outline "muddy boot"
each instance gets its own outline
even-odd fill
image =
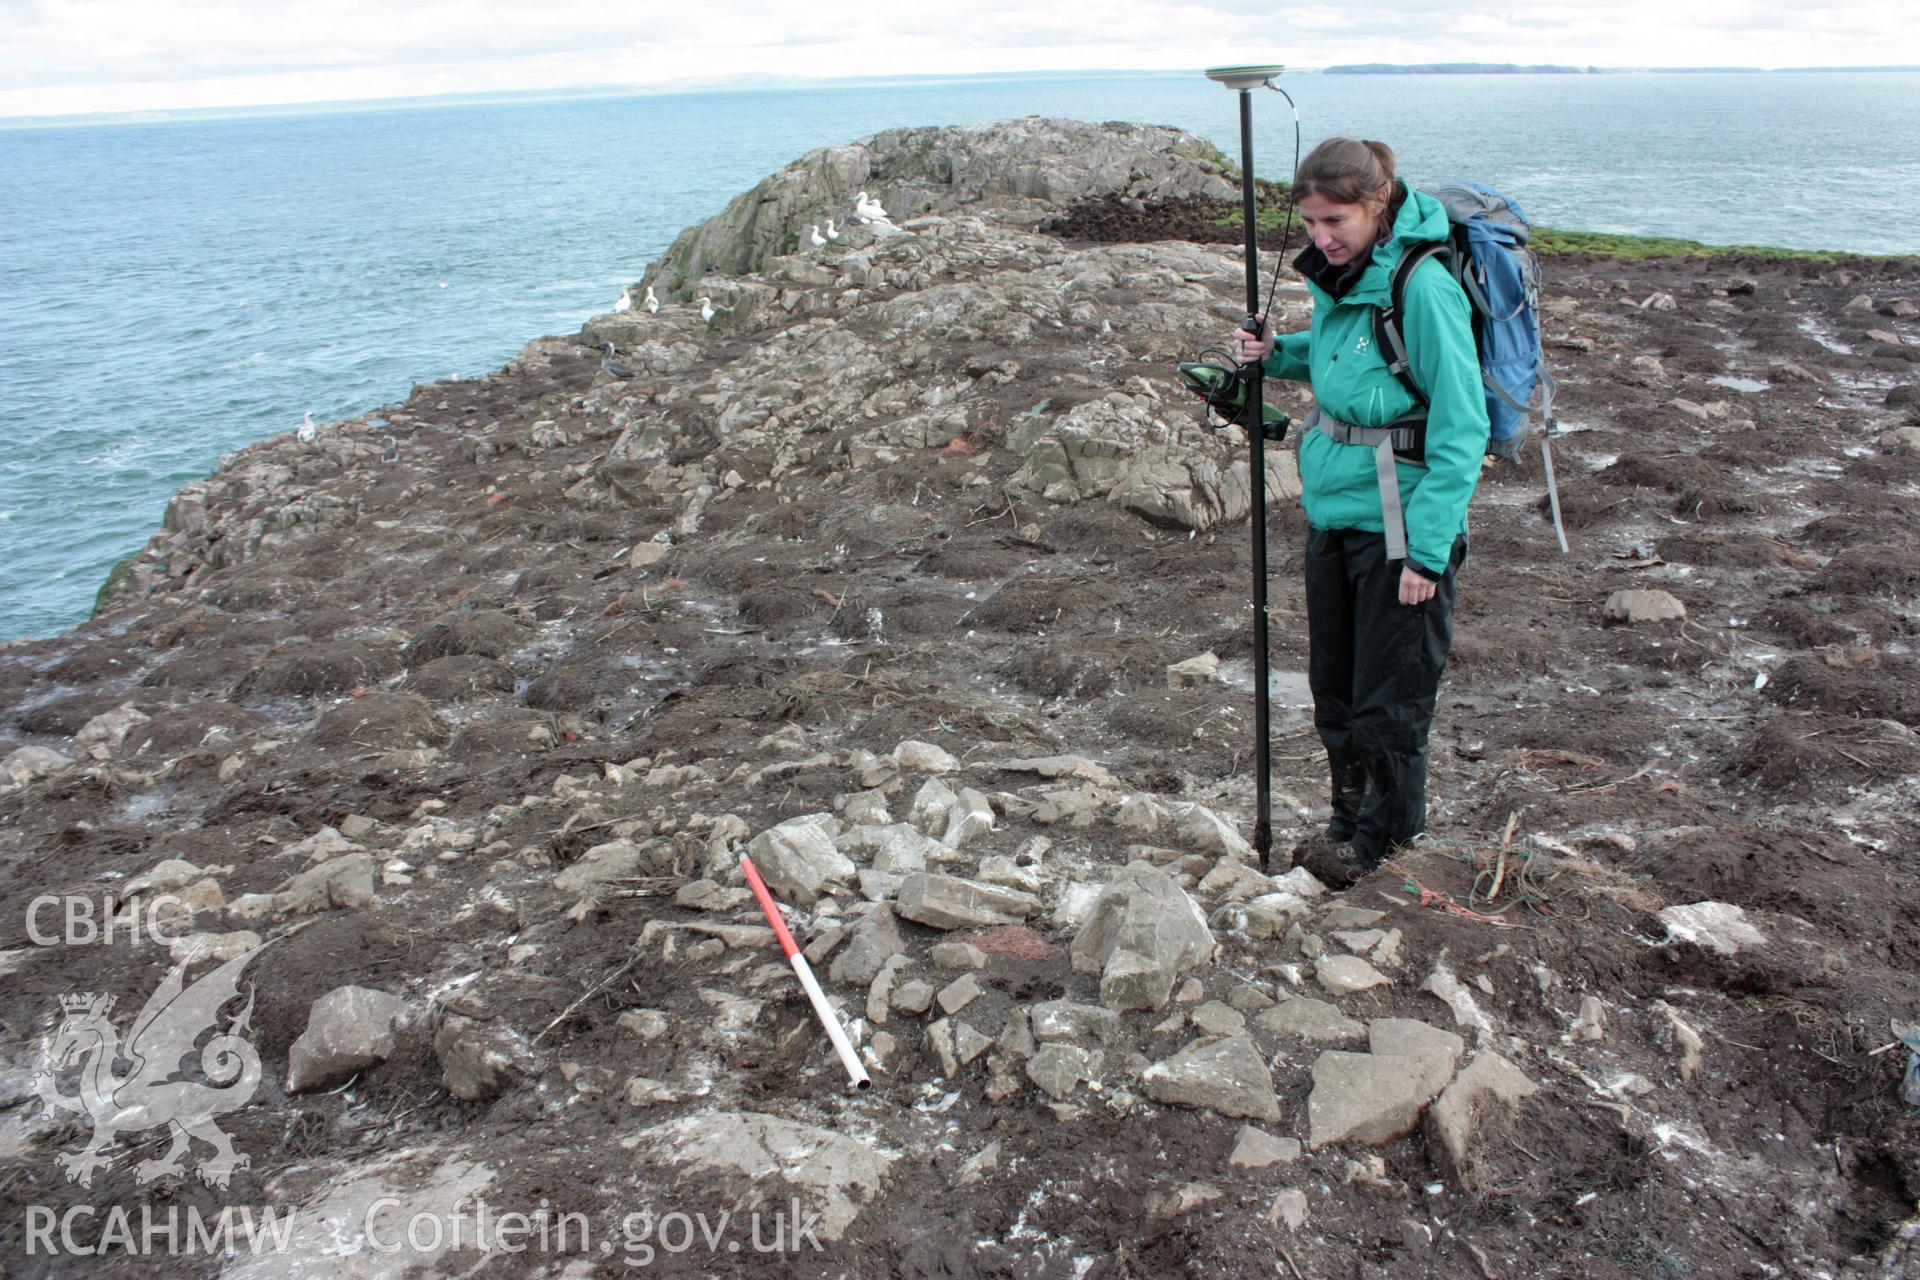
[[[1331,777],[1331,801],[1332,815],[1325,832],[1327,840],[1345,844],[1353,839],[1366,791],[1366,769],[1363,757],[1354,751],[1330,749],[1328,754]]]
[[[1337,891],[1349,887],[1371,868],[1364,866],[1349,845],[1320,835],[1309,838],[1297,844],[1291,854],[1293,866],[1304,868],[1330,889]]]

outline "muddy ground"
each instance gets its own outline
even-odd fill
[[[724,1104],[851,1133],[899,1158],[843,1237],[815,1255],[658,1254],[662,1274],[1165,1276],[1169,1275],[1722,1277],[1913,1273],[1897,1234],[1920,1198],[1920,1122],[1897,1093],[1906,1058],[1888,1023],[1920,1017],[1920,657],[1920,450],[1887,434],[1914,421],[1920,325],[1870,309],[1920,293],[1915,262],[1550,259],[1548,335],[1563,415],[1553,450],[1570,553],[1555,547],[1538,453],[1488,470],[1474,504],[1455,644],[1432,740],[1432,838],[1343,895],[1403,932],[1397,981],[1340,1001],[1349,1016],[1454,1021],[1419,982],[1443,955],[1541,1092],[1483,1135],[1476,1191],[1449,1175],[1419,1131],[1372,1152],[1330,1147],[1257,1171],[1226,1166],[1240,1119],[1145,1101],[1115,1079],[1056,1101],[1027,1084],[995,1101],[980,1065],[948,1081],[907,1015],[871,1093],[849,1098],[777,953],[637,940],[650,922],[706,919],[674,898],[699,868],[717,814],[757,831],[860,790],[852,754],[919,738],[948,749],[1001,812],[990,853],[1048,838],[1047,870],[1116,865],[1138,835],[1036,813],[1032,779],[982,762],[1074,752],[1106,766],[1119,792],[1201,801],[1252,831],[1249,533],[1244,520],[1189,536],[1096,500],[1061,506],[1008,483],[1021,464],[993,429],[860,468],[834,447],[870,423],[836,425],[775,485],[773,457],[713,439],[699,465],[743,480],[658,561],[635,567],[630,548],[672,516],[677,498],[638,487],[612,506],[567,497],[607,447],[592,431],[541,452],[481,449],[543,421],[582,424],[604,376],[586,344],[537,370],[423,387],[364,434],[396,436],[398,459],[321,477],[359,505],[354,524],[117,605],[66,635],[0,651],[0,746],[70,750],[90,718],[128,703],[151,716],[105,759],[0,793],[9,1139],[0,1149],[0,1244],[10,1274],[212,1275],[240,1268],[221,1259],[27,1257],[22,1225],[29,1206],[301,1204],[342,1171],[423,1150],[487,1165],[493,1202],[582,1211],[605,1233],[634,1209],[723,1203],[741,1179],[653,1167],[620,1144],[639,1129]],[[67,991],[111,992],[136,1009],[168,964],[152,945],[34,947],[23,924],[38,894],[103,896],[165,857],[213,870],[229,903],[301,870],[286,849],[356,815],[376,823],[360,841],[412,864],[370,907],[249,925],[275,940],[252,966],[261,1093],[222,1123],[250,1164],[224,1192],[173,1176],[139,1186],[126,1159],[80,1188],[52,1160],[85,1138],[77,1117],[47,1125],[24,1079]],[[1297,505],[1270,511],[1276,865],[1325,815],[1321,764],[1306,716]],[[316,996],[348,982],[406,994],[417,1008],[388,1061],[321,1095],[283,1092],[285,1058]],[[1037,337],[993,405],[1005,423],[1147,377],[1172,401],[1172,349],[1095,366],[1067,330]],[[1072,930],[1038,917],[1030,929],[986,931],[978,1023],[990,1036],[1014,1007],[1098,987],[1065,960]],[[537,1062],[494,1098],[464,1102],[447,1091],[432,1035],[449,1007],[538,1035]],[[1286,986],[1299,940],[1239,938],[1199,974],[1208,997]],[[550,879],[623,822],[653,862],[585,907]],[[1705,899],[1738,905],[1766,940],[1731,955],[1668,941],[1658,909]],[[487,1276],[634,1273],[595,1251],[443,1256],[442,1273]],[[1304,1137],[1312,1047],[1268,1044],[1282,1133]],[[1195,225],[1189,206],[1095,211],[1101,240],[1153,241]],[[1623,587],[1666,590],[1687,607],[1681,623],[1603,626],[1607,597]],[[711,333],[695,378],[740,358],[779,326]],[[1219,682],[1169,690],[1164,668],[1210,650],[1224,661]],[[1150,1211],[1156,1193],[1202,1179],[1222,1196],[1170,1218]],[[740,1034],[718,1035],[706,991],[760,1000]],[[1186,1041],[1131,1017],[1127,1051],[1158,1059]],[[674,1082],[678,1099],[636,1110],[619,1084],[635,1074]],[[478,833],[466,847],[400,846],[431,819]],[[1606,1007],[1604,1040],[1567,1039],[1583,996]],[[663,1010],[672,1032],[643,1042],[617,1021],[635,1008]],[[1311,1217],[1297,1230],[1268,1219],[1282,1189],[1305,1191]],[[1239,305],[1231,254],[1213,281],[1219,321]],[[1684,1046],[1662,1004],[1700,1037],[1700,1064],[1683,1075]],[[960,1167],[997,1141],[999,1164],[965,1184]],[[939,936],[904,924],[916,957]],[[916,778],[888,798],[903,821]]]

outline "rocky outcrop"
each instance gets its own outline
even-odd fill
[[[1091,196],[1116,195],[1156,199],[1197,195],[1232,198],[1237,190],[1226,178],[1227,160],[1212,146],[1173,129],[1116,122],[1090,124],[1066,120],[1031,118],[952,127],[891,129],[852,144],[815,150],[731,201],[719,215],[682,233],[641,282],[656,286],[663,297],[683,291],[710,270],[747,275],[805,247],[808,227],[835,218],[848,223],[859,190],[880,202],[896,224],[927,213],[948,213],[990,200],[1002,206],[1023,199],[1057,206]]]

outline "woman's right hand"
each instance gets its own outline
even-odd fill
[[[1262,316],[1259,320],[1259,333],[1255,334],[1243,326],[1233,333],[1234,350],[1241,364],[1249,364],[1265,359],[1273,351],[1274,341],[1270,326]]]

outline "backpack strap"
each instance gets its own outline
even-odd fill
[[[1321,432],[1336,443],[1368,447],[1373,453],[1381,508],[1387,560],[1404,561],[1408,556],[1404,515],[1400,499],[1396,455],[1404,453],[1414,454],[1406,460],[1424,467],[1425,412],[1416,411],[1382,427],[1365,427],[1349,423],[1326,414],[1316,404],[1303,424],[1303,430]]]
[[[1427,260],[1444,256],[1450,269],[1454,254],[1448,245],[1436,242],[1426,242],[1404,251],[1390,278],[1389,300],[1386,306],[1377,309],[1375,319],[1376,341],[1387,362],[1389,371],[1395,375],[1423,409],[1429,405],[1429,398],[1411,374],[1409,355],[1400,322],[1403,311],[1407,283],[1415,269]]]

